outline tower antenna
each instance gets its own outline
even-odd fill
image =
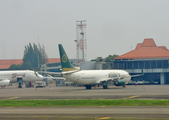
[[[79,20],[81,21],[76,21],[76,42],[75,40],[76,44],[77,56],[77,63],[79,66],[79,62],[82,61],[84,62],[87,61],[87,47],[86,32],[86,20]]]

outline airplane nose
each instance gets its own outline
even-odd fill
[[[39,79],[44,80],[44,77],[41,75],[39,75]]]

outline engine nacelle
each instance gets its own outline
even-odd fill
[[[120,79],[114,82],[115,87],[116,86],[121,86],[125,85],[125,81],[122,79]]]
[[[10,82],[10,80],[4,80],[0,81],[0,86],[8,86]]]

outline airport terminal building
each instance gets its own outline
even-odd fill
[[[135,49],[115,58],[114,60],[109,61],[105,61],[101,58],[98,58],[96,61],[92,62],[81,62],[80,64],[80,68],[81,70],[110,69],[121,69],[126,71],[130,73],[130,75],[138,74],[142,73],[141,72],[143,68],[144,74],[144,76],[134,77],[133,76],[132,81],[148,81],[151,83],[165,84],[169,84],[169,50],[164,46],[157,46],[154,41],[153,39],[144,39],[143,43],[138,43]],[[60,58],[49,58],[47,64],[40,65],[40,71],[51,72],[61,72],[61,67]],[[0,60],[0,70],[7,70],[10,66],[12,64],[22,64],[22,59],[17,59],[19,60],[14,59],[16,60]],[[77,61],[76,59],[70,59],[71,63],[75,66]]]
[[[131,79],[134,81],[148,81],[152,83],[154,82],[160,84],[169,84],[169,50],[164,46],[157,46],[154,41],[153,39],[144,39],[143,43],[138,43],[135,49],[118,57],[117,57],[113,60],[108,62],[104,62],[100,59],[99,59],[95,62],[81,63],[80,69],[122,69],[129,72],[132,75],[136,74],[140,74],[143,68],[144,74],[144,76],[134,77]]]

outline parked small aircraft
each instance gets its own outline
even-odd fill
[[[36,72],[35,71],[27,70],[16,70],[14,71],[0,71],[0,86],[6,86],[10,84],[8,83],[14,83],[18,82],[18,88],[22,88],[23,81],[24,82],[29,82],[40,81],[44,80],[44,77]]]

